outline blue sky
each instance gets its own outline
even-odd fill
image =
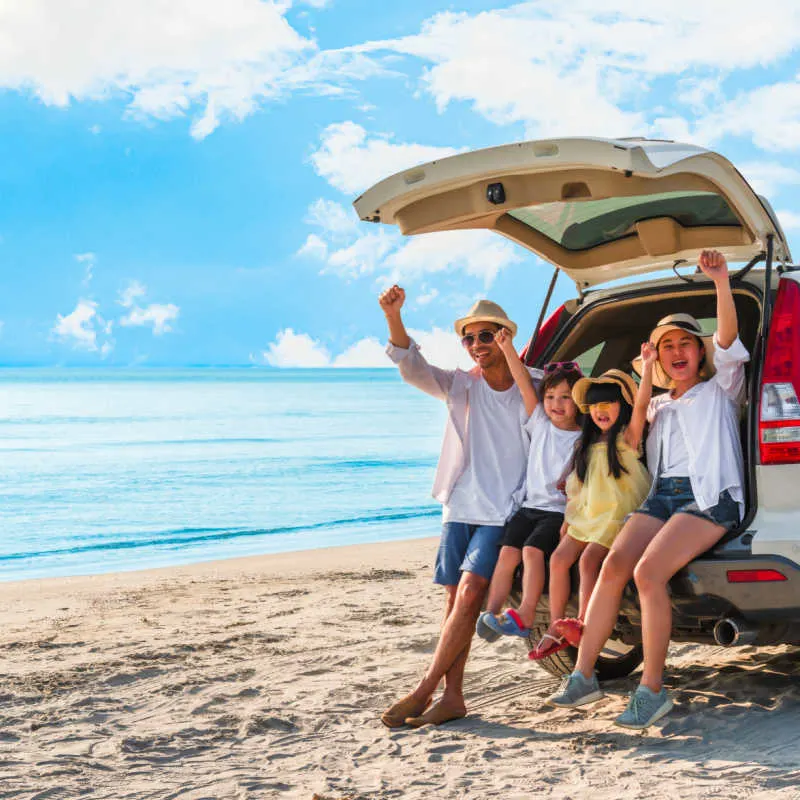
[[[800,162],[800,9],[793,0],[762,0],[756,17],[751,3],[685,0],[573,0],[569,3],[405,3],[381,5],[354,0],[269,3],[256,0],[8,0],[0,13],[0,365],[367,365],[381,362],[382,318],[374,298],[393,279],[409,290],[407,321],[434,356],[446,361],[455,352],[449,324],[479,296],[488,295],[504,305],[526,336],[535,321],[550,269],[505,241],[478,233],[440,234],[404,241],[393,230],[359,223],[349,203],[361,190],[387,174],[451,152],[525,139],[564,135],[648,135],[691,141],[722,151],[772,200],[795,250],[800,247]],[[562,300],[575,292],[564,278],[557,292]]]

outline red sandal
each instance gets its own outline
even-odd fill
[[[584,626],[582,620],[575,618],[563,618],[556,621],[553,625],[553,629],[557,634],[568,642],[571,647],[578,647],[580,643]]]
[[[570,646],[568,642],[562,637],[558,637],[545,633],[534,648],[528,654],[529,659],[534,660],[540,660],[552,655]]]

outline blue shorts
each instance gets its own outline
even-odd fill
[[[458,585],[462,572],[466,571],[479,575],[487,580],[491,580],[498,557],[505,526],[478,525],[456,522],[445,522],[443,526],[435,564],[434,583],[446,586]]]
[[[657,480],[655,492],[633,513],[641,513],[665,521],[676,513],[686,513],[724,527],[726,531],[731,530],[739,525],[739,506],[726,489],[721,493],[717,504],[705,510],[700,510],[691,488],[690,478],[686,477],[664,477]]]

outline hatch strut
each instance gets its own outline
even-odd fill
[[[766,335],[772,309],[771,275],[773,263],[774,235],[771,233],[767,235],[767,244],[765,258],[765,275],[764,294],[762,310],[761,331],[762,340]]]
[[[526,349],[525,363],[529,365],[528,357],[533,354],[536,342],[555,287],[560,270],[560,268],[556,267],[550,282],[541,310],[538,320],[531,339]]]

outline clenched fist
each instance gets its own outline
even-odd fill
[[[708,277],[715,281],[728,279],[728,268],[726,259],[718,250],[703,250],[700,255],[698,262],[698,267]]]
[[[513,336],[509,330],[501,327],[495,334],[495,341],[503,353],[508,357],[518,357],[513,342]]]
[[[641,345],[641,357],[643,366],[647,367],[653,365],[658,359],[658,353],[656,348],[649,342],[646,342]]]
[[[405,301],[405,290],[395,284],[391,287],[379,295],[379,303],[383,311],[386,316],[394,315],[398,315]]]

